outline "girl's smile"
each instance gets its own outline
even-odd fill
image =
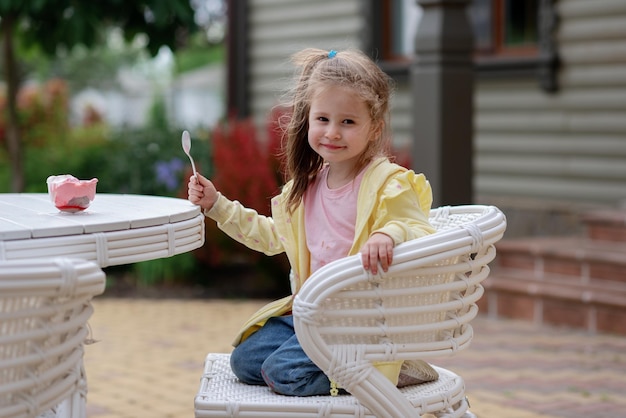
[[[327,149],[332,151],[333,150],[337,150],[345,148],[340,146],[327,143],[329,144],[320,144],[321,147],[327,148]]]

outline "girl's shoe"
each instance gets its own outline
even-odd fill
[[[437,371],[432,368],[429,364],[421,360],[408,360],[403,362],[400,372],[397,387],[401,388],[401,387],[423,383],[437,380],[439,376]]]

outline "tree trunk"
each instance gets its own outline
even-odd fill
[[[9,16],[4,16],[0,22],[4,42],[3,49],[5,73],[5,79],[7,87],[7,113],[6,140],[5,144],[9,156],[11,168],[11,192],[22,192],[24,188],[23,152],[22,148],[18,122],[17,101],[17,95],[19,88],[20,81],[18,75],[17,64],[14,49],[13,40],[13,36],[15,21],[13,17]]]

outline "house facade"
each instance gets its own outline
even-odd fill
[[[424,24],[424,8],[441,6],[468,7],[476,51],[474,62],[473,108],[449,110],[473,113],[473,174],[472,178],[474,203],[494,203],[503,208],[544,214],[544,223],[533,222],[535,228],[559,229],[551,214],[558,212],[574,212],[596,206],[617,207],[626,205],[626,0],[528,0],[524,3],[504,0],[230,0],[229,7],[228,107],[231,113],[252,118],[263,127],[272,108],[278,103],[293,71],[287,60],[291,54],[305,47],[329,49],[358,48],[372,55],[396,82],[391,119],[395,149],[414,146],[416,101],[412,94],[410,72],[415,26]],[[429,14],[431,20],[441,15]]]

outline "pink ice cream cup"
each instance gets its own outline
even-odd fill
[[[94,178],[90,180],[80,180],[70,175],[58,175],[56,176],[49,176],[47,179],[48,190],[51,200],[60,211],[73,213],[85,210],[95,198],[96,190],[98,179]]]

